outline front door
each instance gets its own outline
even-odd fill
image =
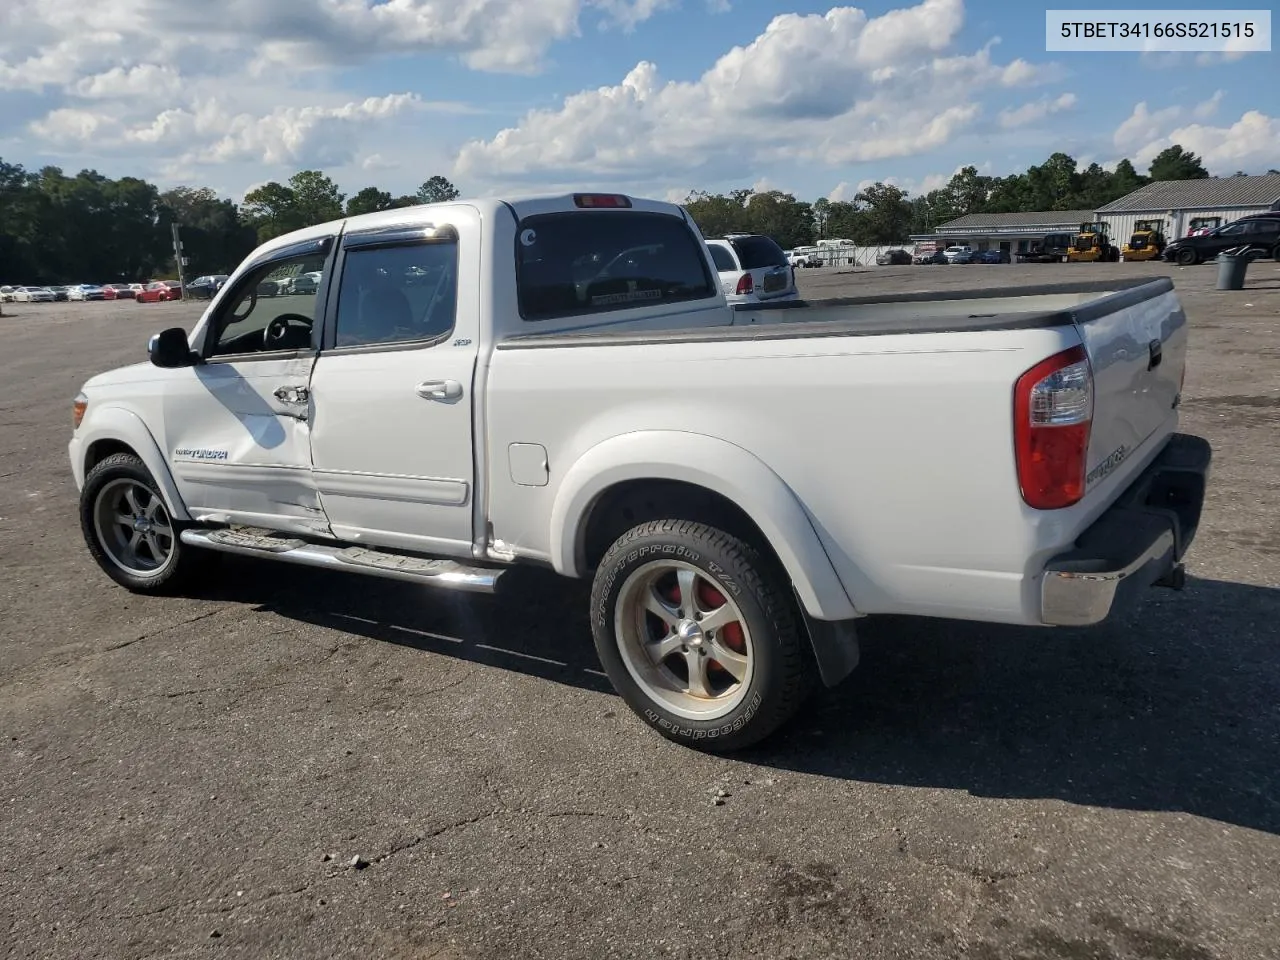
[[[297,532],[326,532],[327,527],[311,473],[309,382],[318,346],[317,291],[295,296],[286,292],[290,277],[319,269],[327,278],[333,243],[333,237],[283,250],[248,270],[215,308],[202,343],[196,345],[204,362],[178,371],[162,392],[164,444],[177,485],[194,517],[205,521],[257,525]]]
[[[315,482],[334,535],[344,540],[469,558],[473,536],[474,473],[472,388],[479,333],[479,220],[459,207],[431,229],[387,230],[345,234],[337,266],[336,299],[326,311],[324,344],[310,383],[315,414],[311,439]]]

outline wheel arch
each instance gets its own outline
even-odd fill
[[[155,480],[169,512],[174,519],[188,521],[190,517],[167,462],[149,429],[137,414],[122,407],[106,407],[95,410],[91,407],[90,415],[77,433],[76,440],[82,453],[78,473],[82,479],[98,463],[107,457],[117,453],[128,453],[137,456],[144,464]]]
[[[722,439],[681,431],[644,431],[612,437],[587,451],[570,467],[560,485],[551,511],[550,556],[556,571],[575,578],[587,575],[602,551],[600,545],[616,521],[618,505],[636,502],[637,495],[664,498],[661,502],[708,509],[714,516],[675,517],[699,521],[718,520],[737,527],[732,532],[763,547],[777,560],[789,578],[806,615],[826,622],[856,618],[856,608],[845,590],[809,518],[795,494],[777,474],[751,452]]]

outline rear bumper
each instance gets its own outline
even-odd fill
[[[1206,439],[1175,433],[1162,451],[1117,500],[1075,543],[1071,549],[1051,559],[1045,567],[1041,588],[1041,619],[1046,625],[1081,626],[1100,623],[1120,607],[1136,599],[1146,589],[1155,584],[1178,585],[1182,575],[1181,560],[1197,533],[1213,451]]]

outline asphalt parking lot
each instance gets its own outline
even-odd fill
[[[582,585],[522,572],[512,603],[230,558],[199,597],[163,599],[133,597],[102,576],[81,544],[67,454],[71,396],[93,372],[141,359],[150,332],[196,319],[199,304],[4,304],[0,381],[0,956],[19,958],[263,957],[514,958],[1042,958],[1048,960],[1259,958],[1280,957],[1280,263],[1254,263],[1244,292],[1215,292],[1215,268],[1138,264],[916,267],[799,271],[807,297],[1170,273],[1194,327],[1183,427],[1214,442],[1215,470],[1185,592],[1155,591],[1140,611],[1094,631],[1043,631],[932,621],[865,622],[862,667],[765,747],[729,760],[696,754],[652,734],[608,691],[592,651]]]

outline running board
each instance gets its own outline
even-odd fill
[[[355,546],[340,547],[317,544],[286,536],[232,529],[206,529],[192,528],[181,531],[180,538],[184,544],[229,553],[283,561],[308,566],[365,574],[452,590],[493,594],[503,570],[464,565],[452,560],[411,557]]]

